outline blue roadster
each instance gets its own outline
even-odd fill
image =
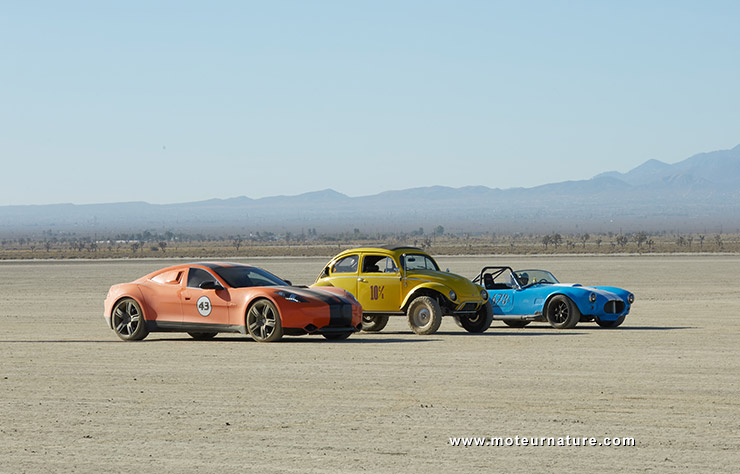
[[[586,287],[579,284],[560,284],[551,272],[543,270],[521,270],[515,271],[505,266],[485,266],[473,281],[482,285],[488,290],[495,320],[501,320],[510,327],[523,327],[534,321],[547,321],[553,328],[566,329],[575,327],[578,322],[595,321],[600,327],[611,328],[620,326],[629,312],[635,296],[629,291],[615,287],[597,286]]]

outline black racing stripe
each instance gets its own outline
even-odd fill
[[[328,327],[344,327],[351,326],[352,322],[352,304],[347,302],[335,295],[316,290],[308,289],[298,289],[291,287],[290,292],[304,297],[317,299],[329,306],[330,316],[330,321]]]
[[[213,270],[217,270],[222,268],[231,267],[244,266],[239,264],[225,263],[202,262],[198,263],[191,264],[205,267]]]

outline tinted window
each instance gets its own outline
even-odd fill
[[[358,263],[358,255],[352,255],[343,258],[336,263],[333,267],[332,270],[333,273],[357,273]]]
[[[219,267],[214,271],[230,286],[236,288],[263,286],[285,286],[288,284],[276,276],[260,268],[244,266],[236,266],[234,267]]]
[[[208,272],[204,270],[197,268],[190,268],[188,273],[188,277],[187,286],[191,288],[199,288],[200,284],[205,281],[217,281],[215,277]]]
[[[392,258],[387,256],[379,255],[365,255],[363,258],[363,262],[362,273],[396,273],[398,270]]]
[[[419,254],[407,254],[404,261],[406,270],[431,270],[440,271],[436,263],[431,257],[425,255]]]

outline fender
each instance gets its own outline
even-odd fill
[[[144,302],[143,296],[138,285],[134,284],[130,284],[125,287],[119,288],[115,291],[116,297],[111,306],[105,308],[105,312],[104,316],[109,328],[113,330],[112,321],[112,310],[118,302],[125,298],[130,298],[137,302],[141,309],[142,309],[144,322],[148,320],[147,315],[151,313],[152,309],[147,305]]]
[[[401,310],[405,311],[409,303],[421,293],[425,293],[423,290],[430,290],[441,295],[441,296],[447,300],[449,300],[448,296],[450,288],[445,285],[439,283],[433,282],[427,282],[429,283],[424,283],[415,287],[413,291],[406,296],[401,306]]]

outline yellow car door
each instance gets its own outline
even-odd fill
[[[358,296],[358,274],[359,254],[353,254],[344,257],[335,262],[329,269],[329,280],[333,286],[344,289],[352,294],[362,303]]]
[[[363,253],[359,276],[357,280],[357,299],[362,305],[365,312],[400,312],[401,296],[401,273],[396,262],[390,256],[371,253]]]

